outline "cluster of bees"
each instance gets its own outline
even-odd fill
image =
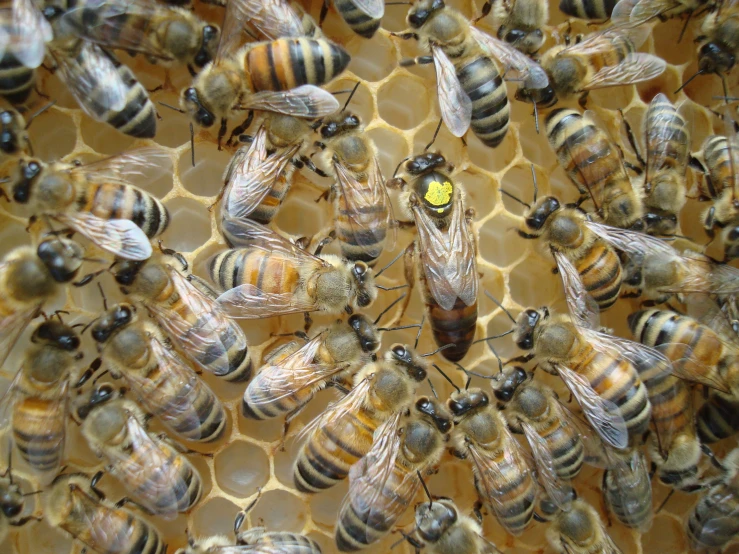
[[[64,2],[17,0],[0,12],[0,94],[13,106],[0,114],[0,163],[8,208],[26,217],[32,245],[15,247],[0,263],[0,364],[21,347],[23,362],[1,403],[0,422],[8,442],[8,465],[0,481],[0,543],[11,528],[42,519],[99,554],[161,554],[168,548],[150,516],[171,518],[194,509],[203,494],[203,479],[187,455],[197,454],[179,443],[211,443],[223,438],[228,418],[221,400],[199,375],[204,371],[244,391],[241,416],[254,420],[285,417],[285,429],[321,388],[334,387],[340,397],[299,433],[293,476],[296,490],[315,495],[348,478],[349,489],[337,515],[334,545],[341,552],[362,550],[394,531],[416,548],[439,554],[475,554],[505,551],[483,535],[481,518],[493,516],[510,535],[524,534],[534,520],[546,523],[550,546],[564,554],[620,553],[596,510],[578,495],[572,483],[586,463],[603,469],[602,493],[610,514],[623,525],[645,533],[653,519],[652,476],[673,489],[698,495],[684,528],[694,550],[718,552],[739,533],[739,448],[718,460],[708,446],[739,432],[739,271],[729,263],[739,257],[739,144],[734,127],[729,74],[739,50],[739,17],[735,1],[561,0],[560,9],[573,18],[608,21],[602,29],[542,51],[549,6],[539,0],[489,1],[479,16],[495,20],[495,37],[440,0],[416,0],[408,5],[407,31],[392,34],[399,40],[416,40],[424,55],[401,63],[435,65],[441,125],[461,140],[471,130],[494,153],[508,132],[511,112],[506,82],[516,83],[515,100],[532,103],[534,116],[579,196],[575,204],[535,193],[531,204],[510,190],[501,191],[527,208],[518,235],[549,250],[563,284],[568,314],[532,307],[515,317],[487,293],[511,320],[510,332],[476,338],[480,281],[474,211],[452,176],[453,164],[430,146],[399,163],[393,178],[383,177],[375,145],[350,107],[322,88],[348,68],[349,52],[322,33],[325,3],[318,23],[296,3],[280,0],[227,0],[221,29],[200,19],[187,7],[142,0]],[[169,156],[156,147],[136,148],[90,164],[74,160],[42,161],[35,156],[26,128],[42,111],[23,118],[45,59],[87,115],[135,138],[155,137],[158,113],[145,88],[114,52],[139,53],[152,63],[188,66],[193,82],[181,91],[181,109],[197,127],[217,127],[218,148],[240,144],[227,168],[214,212],[226,247],[208,262],[205,276],[195,275],[182,255],[156,242],[171,222],[164,203],[131,181]],[[666,70],[662,58],[637,51],[657,24],[670,17],[701,18],[696,77],[715,73],[725,86],[724,135],[709,136],[696,154],[691,153],[690,119],[661,92],[650,99],[640,134],[624,126],[634,163],[626,162],[622,147],[591,112],[562,106],[572,100],[587,107],[588,91],[649,81]],[[335,229],[325,238],[291,240],[270,227],[300,170],[329,178]],[[241,527],[255,500],[234,521],[234,537],[188,537],[182,554],[233,552],[320,554],[318,543],[298,533]],[[82,325],[65,324],[65,312],[42,311],[62,289],[96,283],[111,275],[125,298]],[[386,290],[376,279],[402,256],[408,287],[418,285],[426,308],[423,322],[382,328],[379,321],[399,301],[404,314],[412,295],[408,290],[373,319],[363,313]],[[462,514],[453,499],[435,497],[424,483],[448,454],[467,461],[479,500],[473,515]],[[257,362],[238,321],[268,318],[305,313],[305,329]],[[677,233],[688,197],[688,171],[695,172],[706,234],[724,247],[720,262]],[[333,7],[357,35],[370,39],[380,27],[385,5],[377,0],[335,0]],[[474,343],[485,342],[492,349],[509,334],[524,354],[483,375],[461,365]],[[93,475],[73,472],[66,466],[65,436],[72,420],[106,469]],[[627,317],[634,341],[612,335],[598,319],[623,296],[642,298],[642,309]],[[380,355],[382,333],[411,328],[422,331],[427,320],[438,348],[422,354],[415,345],[395,343]],[[29,513],[11,467],[17,458],[42,486],[40,508]],[[398,227],[412,228],[416,238],[386,267],[375,269],[379,257],[394,248]],[[436,371],[456,389],[447,399],[420,395],[419,388]],[[535,372],[559,376],[580,409],[560,398]],[[113,504],[97,486],[109,474],[128,494]],[[83,369],[83,336],[95,341],[100,356]],[[312,312],[338,316],[336,322],[312,334]],[[412,527],[399,528],[401,517],[416,505]],[[491,389],[469,386],[474,378],[490,379]],[[168,432],[159,435],[148,428],[152,417]],[[322,252],[335,240],[339,254]],[[707,396],[694,410],[699,387]],[[84,274],[85,263],[105,268]],[[244,118],[228,135],[228,123]],[[414,504],[423,487],[428,498]]]

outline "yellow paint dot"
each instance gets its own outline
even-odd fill
[[[434,206],[446,205],[450,201],[453,191],[453,187],[450,181],[445,181],[443,184],[437,181],[432,181],[429,186],[424,198],[430,204]],[[443,212],[443,209],[438,209],[439,214]]]

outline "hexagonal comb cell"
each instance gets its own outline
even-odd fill
[[[388,124],[403,130],[413,129],[424,121],[429,113],[429,96],[424,85],[420,80],[399,72],[393,74],[386,82],[382,84],[377,92],[377,104],[380,117]],[[415,99],[408,103],[409,98]]]
[[[225,492],[236,497],[247,497],[266,484],[269,473],[269,460],[263,450],[257,446],[240,441],[230,443],[215,456],[215,475],[219,488]]]

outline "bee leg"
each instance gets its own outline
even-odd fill
[[[701,450],[711,461],[714,466],[721,471],[726,472],[727,470],[723,465],[716,457],[712,450],[705,444],[701,444]]]
[[[533,513],[533,519],[538,522],[541,523],[547,523],[547,519],[544,518],[535,511]]]
[[[410,302],[411,294],[415,284],[415,267],[414,260],[416,253],[416,241],[414,240],[405,249],[403,258],[404,264],[404,273],[406,281],[409,287],[409,290],[402,307],[399,320],[404,316]]]
[[[314,253],[315,257],[320,255],[324,247],[331,243],[335,238],[335,232],[333,229],[328,235],[328,236],[321,240],[316,247]]]
[[[115,503],[115,508],[121,508],[127,505],[130,505],[147,515],[151,516],[156,515],[152,511],[135,501],[127,497],[122,497],[119,501]]]
[[[330,187],[329,189],[325,190],[320,196],[315,199],[315,203],[318,203],[323,200],[328,200],[331,191]]]
[[[218,150],[221,151],[222,149],[222,140],[225,135],[227,131],[227,121],[226,117],[221,119],[221,124],[219,129],[218,138]]]
[[[50,98],[49,96],[43,93],[39,90],[38,86],[35,86],[34,89],[37,95],[38,95],[47,100],[51,99]]]
[[[586,91],[578,98],[578,104],[582,107],[580,108],[586,109],[587,100],[589,93],[590,92]]]
[[[152,94],[161,90],[163,90],[164,86],[162,85],[157,85],[159,86],[152,88],[154,89],[147,89],[148,94]]]
[[[309,312],[305,312],[304,315],[304,328],[306,333],[309,331],[312,326],[313,322],[312,318]]]
[[[35,515],[29,515],[18,520],[12,521],[8,521],[8,524],[14,526],[19,527],[24,525],[31,521],[43,521],[43,517],[33,516]]]
[[[90,365],[86,371],[82,373],[82,374],[78,380],[73,386],[73,388],[78,388],[82,386],[91,377],[99,370],[102,365],[102,358],[95,358]]]
[[[414,58],[406,58],[401,60],[399,64],[402,67],[406,67],[416,65],[424,65],[433,63],[433,56],[421,56]]]
[[[483,520],[483,516],[482,511],[483,504],[481,500],[479,499],[478,499],[473,506],[473,513],[480,524],[482,524]]]
[[[480,20],[485,18],[490,12],[492,8],[493,0],[486,0],[481,10],[481,14],[470,22],[473,24],[475,24]]]
[[[97,277],[101,274],[108,270],[106,269],[87,274],[78,281],[71,282],[74,287],[80,287],[85,286],[91,282]]]
[[[230,146],[234,144],[234,138],[243,134],[251,125],[253,121],[254,117],[254,111],[249,109],[249,113],[246,119],[239,125],[233,129],[229,138],[226,144]]]
[[[315,173],[321,177],[331,177],[329,175],[315,165],[311,159],[304,155],[299,158],[307,168]]]
[[[105,494],[101,490],[97,488],[97,485],[102,477],[103,477],[104,473],[103,471],[98,471],[92,478],[90,484],[90,488],[93,493],[101,500],[105,500]]]
[[[322,28],[324,22],[328,12],[329,7],[329,3],[328,0],[324,0],[322,4],[319,16],[319,28]]]
[[[612,521],[610,515],[610,510],[608,504],[606,500],[606,489],[607,487],[606,482],[607,470],[603,472],[601,484],[601,490],[602,494],[600,496],[602,500],[605,514],[606,518],[607,527],[612,527]]]
[[[707,211],[704,223],[704,229],[707,235],[713,239],[715,232],[714,228],[715,224],[715,206],[713,206]]]
[[[626,131],[628,140],[630,145],[634,152],[638,161],[642,168],[646,167],[646,163],[640,153],[631,125],[625,117],[622,110],[620,109],[618,110],[622,120],[622,122]]]
[[[285,418],[282,437],[279,446],[279,450],[283,452],[285,451],[285,443],[288,433],[290,425],[293,419],[298,416],[305,406],[305,403],[287,414]]]

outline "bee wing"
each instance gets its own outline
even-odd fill
[[[361,183],[340,163],[334,163],[334,167],[337,177],[337,181],[346,205],[345,215],[359,246],[366,247],[368,255],[377,258],[382,252],[386,238],[386,233],[391,229],[392,219],[392,210],[382,174],[376,158],[370,164],[367,184]],[[375,223],[378,211],[385,214],[386,227],[378,227]]]
[[[731,394],[731,388],[729,384],[719,372],[717,368],[704,365],[694,354],[692,345],[681,343],[664,343],[655,347],[655,349],[668,355],[671,361],[672,370],[672,374],[684,380],[701,384],[727,394]]]
[[[41,302],[28,308],[20,310],[0,318],[0,367],[2,367],[11,351],[22,333],[33,319],[40,313]]]
[[[221,294],[216,301],[225,314],[236,319],[258,319],[283,315],[316,311],[318,307],[314,301],[302,301],[292,293],[275,294],[265,293],[256,286],[249,284],[242,284]]]
[[[353,511],[356,518],[363,524],[369,527],[386,529],[392,527],[412,500],[421,485],[415,472],[407,471],[402,482],[394,487],[392,494],[403,497],[407,502],[397,501],[391,503],[392,509],[379,499],[387,490],[387,484],[393,472],[401,444],[401,435],[400,430],[401,414],[397,413],[378,427],[374,434],[373,445],[369,452],[351,467],[349,474],[349,489],[341,505],[340,514],[344,514],[349,510]]]
[[[539,481],[543,486],[549,496],[555,504],[565,511],[569,511],[571,504],[571,498],[567,491],[570,489],[570,483],[560,478],[557,474],[554,459],[545,440],[535,431],[531,425],[526,422],[522,421],[521,425],[532,452],[540,478]]]
[[[421,207],[417,205],[413,209],[419,241],[419,254],[429,289],[436,302],[445,310],[451,310],[459,297],[468,307],[477,301],[478,280],[475,248],[470,239],[461,196],[457,196],[446,232],[440,231]]]
[[[654,55],[642,53],[629,53],[619,64],[603,67],[587,82],[583,84],[582,90],[590,90],[638,83],[652,79],[663,73],[667,65],[664,60]]]
[[[645,489],[651,491],[651,484],[644,485],[650,481],[649,471],[643,454],[638,450],[634,450],[628,460],[624,460],[617,456],[613,456],[618,462],[609,470],[616,481],[624,513],[640,513],[645,500],[642,496]],[[652,523],[652,510],[650,509],[638,529],[644,533]],[[648,502],[651,507],[651,494]]]
[[[353,0],[352,7],[357,9],[366,15],[373,19],[381,19],[384,15],[384,9],[385,5],[383,0]]]
[[[667,258],[675,258],[678,254],[667,242],[644,233],[613,227],[592,221],[586,221],[585,224],[590,230],[617,249],[625,252],[631,256],[644,256],[658,254]]]
[[[634,25],[639,25],[671,9],[675,8],[679,4],[672,0],[639,0],[634,7],[630,15],[630,23]]]
[[[99,2],[87,2],[83,5],[68,10],[62,15],[61,24],[66,31],[84,39],[107,47],[126,50],[128,52],[135,52],[165,60],[173,60],[171,54],[161,47],[150,27],[138,23],[162,17],[162,12],[170,12],[168,8],[157,4],[155,0],[115,0]]]
[[[304,34],[301,18],[286,0],[238,0],[230,11],[237,13],[239,18],[247,23],[250,28],[256,29],[263,39],[273,40],[283,37],[297,37]]]
[[[585,457],[584,458],[585,463],[594,467],[603,468],[608,468],[611,464],[608,454],[610,447],[606,446],[591,426],[575,414],[568,406],[558,399],[558,404],[562,411],[563,418],[566,423],[574,427],[583,444]]]
[[[624,450],[628,445],[628,433],[626,424],[619,408],[614,403],[599,396],[585,378],[565,366],[557,364],[556,368],[560,376],[580,405],[588,421],[605,443],[619,450]]]
[[[456,71],[452,63],[439,46],[431,45],[432,52],[436,73],[438,101],[442,119],[449,130],[455,137],[461,137],[468,131],[471,121],[472,103],[469,97],[464,91],[456,75]]]
[[[122,525],[118,510],[103,510],[97,509],[95,510],[79,510],[80,525],[84,529],[89,530],[90,542],[89,546],[96,552],[125,552],[130,546],[134,540],[133,535],[136,529],[133,525]]]
[[[79,51],[76,56],[59,54],[51,50],[58,65],[58,74],[85,113],[92,118],[99,121],[103,119],[100,114],[108,110],[119,112],[125,108],[126,104],[128,89],[110,55],[98,45],[83,40],[79,47]],[[96,103],[100,107],[93,107]]]
[[[529,89],[544,89],[549,83],[548,76],[540,65],[505,41],[500,40],[471,25],[470,29],[476,41],[505,67],[505,74],[523,81],[523,86]]]
[[[240,46],[245,33],[245,30],[249,28],[249,21],[250,15],[255,9],[255,4],[260,0],[229,0],[226,4],[225,12],[217,50],[213,64],[217,65],[227,58],[231,57]]]
[[[245,110],[259,110],[289,115],[296,117],[313,119],[331,115],[339,109],[339,103],[331,93],[314,85],[304,85],[285,91],[265,91],[249,94],[239,108]]]
[[[580,326],[591,328],[597,328],[599,324],[599,309],[597,304],[591,295],[587,292],[582,283],[579,273],[567,256],[561,252],[552,250],[563,284],[566,299],[569,311],[574,321]]]
[[[647,176],[651,176],[664,167],[667,160],[677,158],[682,167],[676,168],[683,173],[687,170],[688,152],[687,146],[682,153],[673,147],[673,143],[690,145],[690,132],[687,122],[683,118],[683,125],[679,127],[672,125],[672,121],[680,114],[676,111],[657,111],[655,106],[670,101],[665,94],[659,93],[651,101],[644,119],[644,127],[647,150],[647,165],[646,172]]]
[[[179,271],[167,265],[166,270],[182,303],[186,306],[188,311],[199,318],[195,323],[187,320],[176,311],[165,307],[158,303],[148,303],[144,306],[155,318],[157,322],[188,357],[192,361],[208,372],[218,375],[226,375],[230,369],[228,353],[229,348],[243,350],[247,345],[245,336],[238,325],[233,325],[229,318],[225,315],[215,300],[205,295],[188,281]],[[224,344],[223,337],[229,338],[229,345]],[[206,364],[199,362],[204,358],[211,360]]]
[[[105,220],[87,212],[54,213],[54,218],[63,224],[67,225],[89,239],[102,249],[120,258],[139,261],[148,259],[153,251],[148,237],[136,224],[129,220],[119,219]]]
[[[171,457],[146,431],[135,417],[129,414],[126,425],[130,445],[127,449],[112,448],[106,449],[106,456],[109,464],[115,468],[116,477],[124,484],[141,482],[142,475],[146,475],[146,486],[137,488],[135,498],[145,507],[154,513],[167,519],[173,519],[178,514],[178,499],[187,496],[188,485],[182,477]]]
[[[514,515],[510,512],[519,510],[516,504],[512,506],[506,501],[508,492],[514,488],[520,487],[524,479],[533,479],[532,471],[522,452],[506,427],[502,426],[500,430],[502,434],[507,434],[507,439],[502,442],[509,445],[502,453],[505,460],[501,463],[482,453],[478,449],[473,443],[468,443],[468,451],[477,471],[477,487],[482,497],[499,516]],[[534,504],[536,498],[536,488],[525,501]],[[518,472],[511,469],[504,472],[500,468],[517,468]],[[510,529],[505,529],[510,533]]]
[[[11,5],[12,15],[12,22],[9,43],[12,47],[13,56],[26,66],[30,68],[39,67],[43,61],[46,51],[46,43],[52,40],[53,36],[51,25],[37,8],[32,0],[13,0]]]
[[[71,174],[80,173],[88,180],[95,182],[118,183],[131,186],[131,180],[142,179],[152,179],[171,172],[172,166],[172,160],[167,151],[159,147],[144,147],[129,150],[106,158],[81,165],[73,165],[67,171]]]

